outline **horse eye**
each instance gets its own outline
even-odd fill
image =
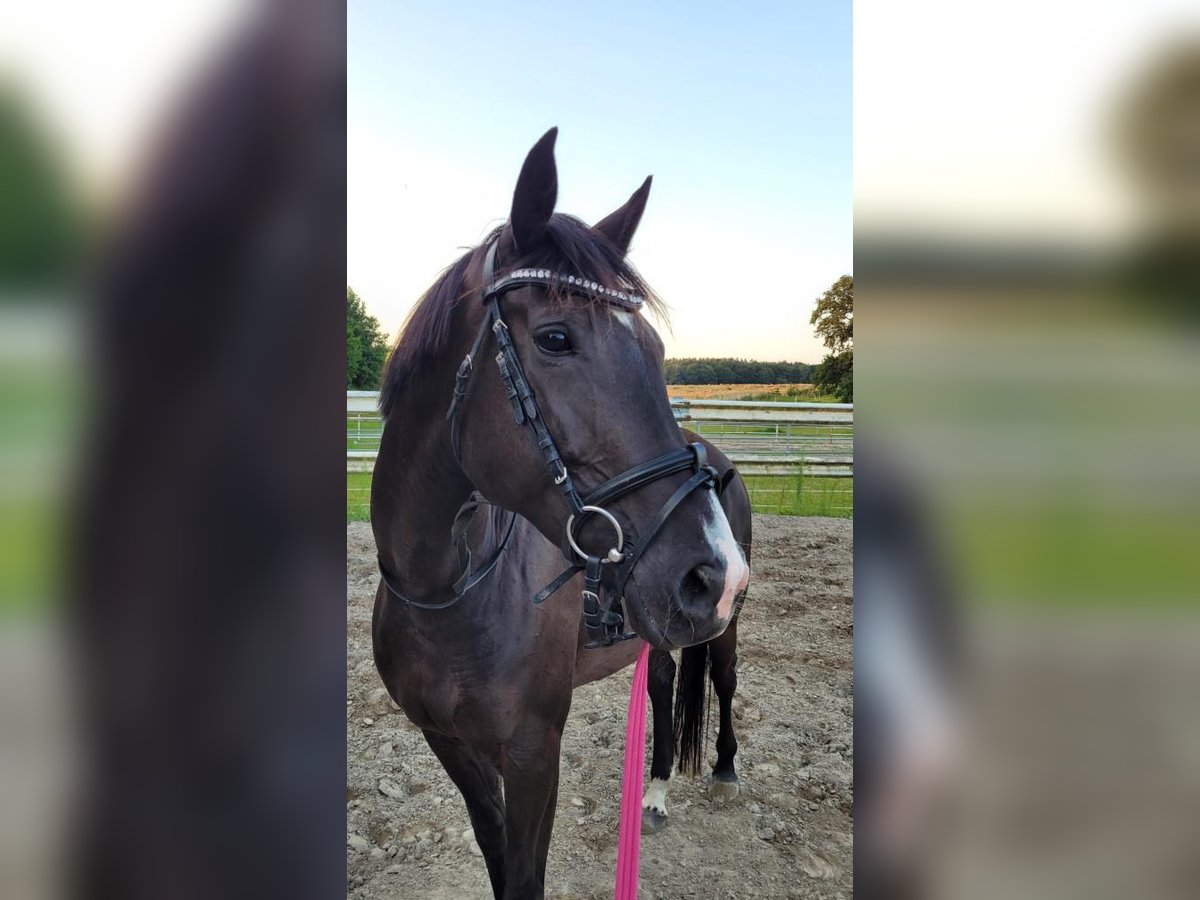
[[[560,329],[551,329],[538,333],[535,337],[535,341],[541,350],[553,354],[563,354],[571,351],[572,347],[569,337],[566,332]]]

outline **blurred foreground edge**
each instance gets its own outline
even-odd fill
[[[67,883],[73,896],[115,898],[276,896],[294,898],[336,896],[344,890],[344,553],[341,425],[344,397],[345,151],[345,11],[339,2],[269,3],[201,75],[177,108],[103,256],[90,311],[93,396],[74,527],[69,604],[76,710],[86,748],[85,782],[74,813]]]

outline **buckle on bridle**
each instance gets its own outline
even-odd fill
[[[554,478],[554,485],[561,485],[568,479],[568,473],[564,465],[560,465],[561,471],[560,475]]]

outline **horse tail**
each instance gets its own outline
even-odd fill
[[[709,690],[709,671],[711,663],[710,641],[682,649],[678,678],[673,723],[673,734],[679,771],[693,776],[700,774],[707,727],[707,713]]]

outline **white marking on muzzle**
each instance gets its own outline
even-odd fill
[[[653,810],[663,816],[667,816],[666,800],[668,781],[656,778],[652,778],[643,800],[643,808]]]
[[[748,587],[750,571],[742,551],[732,533],[730,525],[723,509],[713,493],[707,494],[712,512],[705,524],[705,534],[718,556],[723,560],[725,567],[725,580],[723,592],[716,609],[717,615],[723,620],[727,620],[731,617],[735,598]]]

